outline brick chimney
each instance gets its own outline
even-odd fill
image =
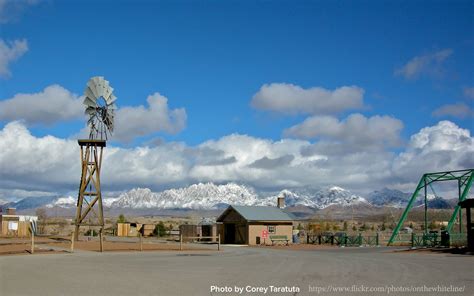
[[[278,197],[277,200],[277,207],[281,209],[283,209],[285,206],[285,197]]]

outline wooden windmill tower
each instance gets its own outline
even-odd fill
[[[101,171],[103,150],[106,146],[106,141],[113,131],[115,103],[116,98],[113,94],[113,89],[103,77],[93,77],[88,81],[85,93],[85,98],[83,103],[86,107],[85,113],[89,116],[88,123],[90,130],[89,139],[84,139],[78,140],[81,153],[81,162],[82,172],[77,203],[74,239],[77,240],[79,235],[79,230],[81,226],[92,226],[99,227],[103,232],[104,220],[100,176]]]

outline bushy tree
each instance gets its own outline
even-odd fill
[[[326,222],[325,225],[325,230],[328,231],[331,229],[331,224],[328,222]]]
[[[117,220],[117,223],[126,223],[126,219],[124,215],[122,214],[120,214]]]
[[[435,222],[433,221],[431,221],[428,227],[428,229],[433,230],[437,229],[438,228]]]
[[[343,231],[347,231],[348,229],[348,225],[347,221],[344,221],[343,226]]]
[[[94,229],[90,229],[85,232],[85,236],[98,236],[99,233],[95,230]]]
[[[155,227],[155,228],[153,232],[154,235],[161,237],[166,235],[166,229],[164,224],[161,220]]]

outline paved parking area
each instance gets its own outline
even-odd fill
[[[202,251],[114,252],[107,253],[85,252],[70,254],[44,254],[0,257],[0,295],[186,295],[240,295],[269,295],[474,295],[474,256],[464,255],[422,253],[418,252],[395,252],[393,248],[340,248],[302,251],[274,249],[224,246],[222,251]],[[456,288],[461,292],[449,292]]]

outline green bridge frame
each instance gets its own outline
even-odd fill
[[[388,243],[388,246],[392,244],[397,236],[407,217],[408,213],[411,209],[421,190],[424,189],[424,231],[426,235],[428,231],[427,228],[428,225],[427,220],[427,187],[432,185],[432,183],[442,181],[457,181],[458,185],[458,195],[459,201],[465,200],[468,196],[473,181],[474,173],[474,169],[468,169],[464,170],[448,171],[444,172],[428,173],[423,175],[419,182],[417,187],[392,234]],[[460,206],[457,204],[448,224],[447,230],[451,235],[452,228],[458,214],[459,212],[460,232],[462,232],[462,217],[460,211]]]

